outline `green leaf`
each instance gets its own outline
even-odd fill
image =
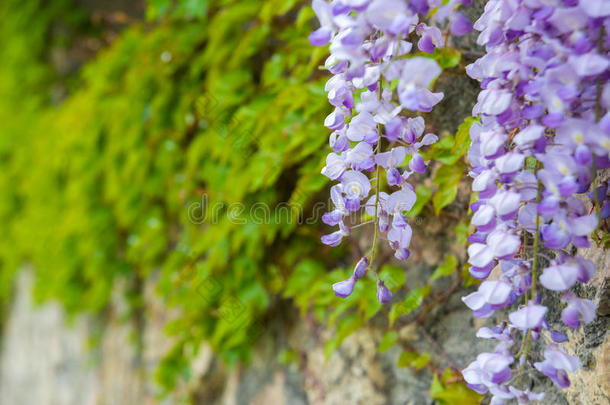
[[[408,313],[412,311],[421,305],[423,301],[430,293],[431,288],[428,284],[424,286],[416,289],[409,292],[405,298],[403,302],[405,307],[406,313]]]
[[[470,226],[469,225],[469,219],[462,219],[454,229],[456,234],[456,240],[458,244],[462,245],[466,245],[467,243],[467,239],[469,234],[469,230]]]
[[[418,215],[422,210],[425,205],[429,202],[432,197],[433,193],[431,189],[423,185],[419,185],[415,188],[416,196],[417,194],[417,199],[414,205],[411,209],[407,214],[408,217],[414,217]]]
[[[390,325],[393,325],[398,317],[402,315],[406,315],[414,310],[422,304],[425,297],[427,297],[430,293],[431,287],[428,285],[410,291],[406,296],[404,300],[393,305],[390,311],[389,317]]]
[[[439,215],[441,210],[456,199],[458,185],[464,173],[464,169],[462,164],[458,164],[453,166],[445,165],[441,166],[437,171],[432,182],[438,186],[438,190],[432,198],[436,216]]]
[[[462,124],[460,124],[456,133],[454,147],[453,145],[452,152],[453,152],[460,156],[465,156],[467,153],[470,146],[470,129],[473,123],[479,122],[479,119],[472,117],[467,117]]]
[[[400,355],[398,360],[397,363],[398,367],[408,367],[417,359],[418,355],[418,353],[414,351],[403,351]]]
[[[428,364],[429,364],[431,356],[430,353],[426,352],[420,355],[413,361],[412,365],[415,369],[419,370],[423,368]]]
[[[399,266],[395,265],[384,265],[379,273],[380,278],[383,280],[387,288],[394,292],[401,287],[404,286],[406,278],[405,269]]]
[[[447,405],[476,405],[480,404],[483,397],[467,387],[463,381],[449,384],[450,383],[444,384],[439,380],[437,375],[434,374],[430,389],[430,398],[440,403],[438,404]]]
[[[420,354],[414,351],[403,351],[400,355],[397,364],[400,367],[413,367],[418,370],[424,368],[429,362],[431,357],[430,353],[425,352],[425,353]]]
[[[398,333],[395,331],[389,331],[384,334],[384,335],[381,341],[378,346],[378,351],[380,352],[384,352],[386,351],[393,346],[398,342]]]
[[[438,266],[430,278],[430,281],[433,281],[441,277],[451,275],[456,269],[458,264],[458,260],[456,256],[452,254],[447,255],[444,263]]]
[[[441,68],[446,69],[457,66],[461,59],[461,54],[459,50],[455,48],[451,47],[445,47],[441,48],[436,48],[432,56],[437,62]]]
[[[452,165],[456,163],[461,157],[457,150],[454,149],[456,144],[455,138],[451,134],[443,137],[436,143],[427,151],[422,154],[425,160],[435,160],[447,165]]]

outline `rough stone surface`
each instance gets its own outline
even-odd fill
[[[0,364],[0,396],[2,404],[36,405],[107,404],[181,404],[189,394],[195,404],[216,405],[330,405],[339,404],[420,405],[432,403],[428,395],[431,373],[427,370],[417,371],[396,366],[401,349],[396,347],[380,354],[375,349],[383,334],[383,325],[363,329],[348,337],[328,361],[324,353],[324,342],[331,334],[308,320],[274,324],[257,345],[252,364],[227,371],[205,345],[193,363],[193,379],[163,401],[158,399],[151,377],[161,355],[172,343],[163,334],[161,325],[169,319],[161,304],[154,301],[151,288],[147,287],[145,295],[149,301],[144,319],[141,345],[134,344],[133,326],[118,321],[121,311],[120,302],[115,303],[96,349],[87,348],[88,337],[98,321],[82,316],[67,323],[62,310],[51,302],[37,309],[31,305],[29,290],[32,283],[26,270],[19,278],[14,302],[3,331]],[[431,313],[421,326],[411,324],[398,331],[405,343],[418,350],[433,353],[433,361],[443,367],[449,366],[464,367],[481,351],[490,349],[490,342],[474,338],[476,327],[486,324],[493,325],[496,318],[477,323],[458,298],[466,292],[460,290],[439,310]],[[609,403],[610,377],[610,339],[608,335],[609,317],[600,316],[594,323],[579,331],[569,333],[570,343],[565,349],[579,356],[584,365],[583,369],[571,375],[572,387],[562,392],[541,380],[548,392],[543,404],[574,404],[593,405]],[[600,288],[608,277],[608,254],[593,248],[582,253],[599,264],[601,270],[580,294],[599,298]],[[284,364],[278,361],[278,353],[288,348],[296,354],[294,362]],[[437,351],[433,344],[438,344],[442,351]],[[425,271],[424,265],[416,271]]]

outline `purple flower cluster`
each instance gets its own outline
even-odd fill
[[[415,204],[416,196],[413,188],[407,181],[413,173],[425,173],[426,163],[419,152],[420,148],[435,143],[439,137],[430,133],[425,134],[425,121],[418,113],[429,112],[442,98],[444,93],[432,92],[429,88],[442,71],[434,59],[410,54],[415,47],[406,38],[417,38],[417,49],[428,54],[445,44],[440,29],[423,21],[423,16],[430,13],[435,22],[449,24],[452,33],[462,35],[472,30],[470,23],[457,9],[466,0],[415,0],[407,2],[403,0],[313,0],[313,7],[321,26],[309,36],[311,44],[318,46],[330,45],[330,55],[324,65],[333,75],[326,84],[329,102],[336,108],[323,122],[331,130],[330,145],[333,150],[327,157],[322,173],[338,183],[332,186],[330,195],[335,209],[323,215],[323,222],[339,229],[321,238],[324,244],[335,246],[351,233],[344,217],[363,209],[374,220],[375,232],[371,252],[357,264],[352,277],[333,286],[336,295],[345,298],[352,293],[355,283],[373,265],[378,233],[384,233],[397,259],[404,260],[408,259],[412,230],[404,215]],[[382,302],[390,301],[392,293],[378,278],[378,299]],[[381,191],[383,178],[387,182],[389,193]],[[375,186],[370,183],[374,176]]]
[[[462,372],[470,387],[480,393],[492,393],[492,404],[503,404],[505,400],[514,399],[524,402],[540,399],[542,395],[519,390],[517,386],[524,368],[536,369],[563,388],[570,384],[567,373],[579,368],[578,359],[565,353],[557,344],[567,339],[564,335],[551,329],[546,319],[548,309],[541,304],[542,288],[561,293],[563,323],[572,328],[594,321],[596,307],[592,301],[579,298],[570,290],[577,282],[586,283],[596,272],[593,263],[571,252],[569,245],[580,248],[589,246],[589,237],[597,228],[600,220],[608,217],[607,185],[596,187],[595,180],[598,170],[610,167],[610,68],[607,51],[610,47],[610,0],[490,0],[474,28],[480,32],[478,43],[486,47],[486,54],[467,68],[468,74],[481,82],[481,91],[472,113],[482,118],[470,128],[471,144],[468,157],[472,166],[473,190],[478,193],[478,201],[472,205],[473,215],[471,222],[477,229],[469,238],[469,260],[471,276],[484,280],[477,291],[462,299],[477,317],[488,317],[501,307],[516,306],[506,322],[494,329],[482,328],[476,336],[498,340],[498,345],[493,353],[483,353]],[[593,209],[588,210],[582,197],[592,188]],[[533,353],[534,342],[548,342],[543,353]],[[488,281],[488,276],[497,265],[499,275]]]

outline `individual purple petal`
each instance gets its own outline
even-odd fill
[[[591,234],[596,228],[598,223],[596,214],[591,214],[573,218],[571,218],[568,220],[570,227],[571,232],[575,235],[580,236],[586,236]]]
[[[335,283],[332,287],[336,296],[342,298],[346,298],[352,293],[357,279],[351,276],[349,279]]]
[[[578,328],[580,326],[579,315],[578,311],[573,307],[567,307],[562,311],[561,316],[563,323],[570,327],[574,329]]]
[[[387,0],[385,1],[373,1],[367,8],[365,14],[367,21],[374,27],[382,31],[390,29],[397,21],[396,20],[409,14],[405,3],[401,0]]]
[[[431,145],[437,142],[438,141],[438,137],[436,134],[428,133],[422,138],[421,142],[418,143],[419,146],[426,146]]]
[[[375,162],[379,165],[386,169],[397,166],[403,163],[405,159],[406,155],[406,148],[401,146],[393,148],[391,151],[375,154]]]
[[[592,162],[593,157],[591,151],[587,146],[583,145],[579,145],[576,149],[574,156],[575,159],[578,164],[582,166],[587,166],[591,164]]]
[[[565,324],[573,328],[578,328],[580,323],[579,320],[579,316],[582,317],[582,321],[586,324],[590,323],[595,319],[596,313],[596,307],[594,302],[590,300],[578,298],[575,294],[568,292],[563,296],[562,301],[567,301],[568,303],[567,307],[562,312],[562,319]]]
[[[407,249],[406,249],[401,248],[397,249],[394,255],[398,260],[407,260],[410,256],[410,251]]]
[[[322,236],[321,239],[322,243],[323,243],[329,246],[338,246],[340,243],[344,235],[342,231],[336,231],[332,233],[327,235]]]
[[[326,159],[326,166],[322,169],[321,173],[326,176],[332,180],[338,179],[345,171],[347,167],[347,163],[343,157],[334,153],[330,153]]]
[[[399,171],[395,168],[390,168],[387,172],[387,179],[388,185],[393,186],[400,185],[403,181],[404,180],[402,176]]]
[[[403,119],[401,117],[397,116],[388,121],[385,125],[385,134],[387,138],[390,142],[396,141],[400,137],[404,127]]]
[[[351,141],[358,142],[362,141],[366,135],[371,133],[376,134],[377,130],[376,127],[377,125],[373,117],[370,113],[366,111],[362,111],[357,115],[353,117],[349,124],[346,134]]]
[[[523,168],[523,163],[525,159],[525,155],[518,153],[510,152],[500,157],[495,161],[496,167],[500,173],[514,173]]]
[[[551,337],[553,341],[557,343],[561,343],[567,341],[568,339],[566,335],[560,332],[556,331],[551,331]]]
[[[347,198],[345,201],[345,207],[347,211],[354,212],[359,210],[360,208],[360,202],[359,198]]]
[[[478,267],[484,267],[493,261],[494,257],[493,251],[487,245],[478,243],[474,243],[468,247],[469,260],[467,261],[472,265]]]
[[[341,177],[341,184],[342,184],[347,198],[354,199],[361,199],[368,196],[371,188],[370,181],[367,176],[360,172],[353,170],[351,170],[344,173]]]
[[[595,264],[591,261],[583,258],[577,255],[576,260],[579,272],[577,280],[582,283],[586,283],[592,278],[595,273]]]
[[[598,17],[606,17],[610,15],[610,3],[606,0],[587,0],[586,6],[582,7],[584,12],[590,16],[595,18]]]
[[[476,337],[487,339],[495,339],[501,341],[507,342],[511,342],[512,338],[506,333],[503,333],[500,329],[500,331],[493,330],[487,327],[482,327],[476,332]]]
[[[537,206],[537,211],[542,215],[550,216],[554,214],[559,210],[559,206],[560,200],[555,196],[551,195],[543,199]]]
[[[510,92],[502,90],[491,89],[481,90],[478,96],[478,101],[473,110],[473,114],[480,114],[497,115],[505,111],[509,106],[513,97]]]
[[[418,49],[424,52],[430,53],[434,53],[435,46],[433,43],[431,36],[427,35],[423,35],[418,42]]]
[[[368,260],[366,257],[362,257],[358,262],[354,268],[353,277],[357,280],[363,277],[364,276],[369,264]]]
[[[392,295],[391,291],[386,287],[383,281],[379,280],[378,279],[377,286],[377,299],[382,303],[387,303],[391,301]]]
[[[453,35],[460,36],[464,35],[470,32],[473,28],[470,22],[466,16],[460,12],[456,12],[453,17],[450,26],[450,30]]]
[[[412,229],[407,223],[407,226],[399,228],[395,227],[391,227],[387,235],[388,240],[392,243],[396,244],[399,248],[406,249],[409,247],[412,235]]]
[[[489,275],[495,266],[497,262],[493,261],[484,267],[478,267],[472,266],[469,268],[469,272],[471,276],[477,279],[482,280],[486,279]]]
[[[311,44],[315,46],[323,46],[329,43],[331,39],[332,34],[332,30],[327,27],[321,27],[310,34],[308,39]]]
[[[359,142],[355,147],[347,151],[345,155],[345,162],[350,165],[358,167],[364,162],[368,160],[373,158],[374,154],[373,149],[371,145],[365,142]]]
[[[562,348],[558,346],[554,345],[550,345],[545,348],[544,353],[544,357],[554,368],[558,369],[572,372],[577,370],[580,366],[580,361],[577,357],[566,354]]]
[[[411,189],[407,188],[403,188],[403,189],[390,194],[387,200],[387,209],[389,213],[400,213],[404,211],[409,211],[413,206],[416,200],[416,194]]]
[[[531,233],[534,234],[536,229],[536,218],[537,214],[536,205],[532,203],[526,205],[521,208],[518,214],[518,223],[524,228]]]
[[[343,214],[341,211],[336,210],[323,214],[322,219],[322,220],[325,224],[333,226],[338,224],[342,219],[343,218]]]
[[[410,84],[419,87],[428,87],[440,74],[442,70],[436,61],[430,58],[418,57],[414,57],[409,59],[408,59],[404,66],[403,75],[400,81],[400,85],[405,86]]]
[[[544,246],[549,249],[562,249],[566,247],[570,241],[570,234],[565,230],[567,229],[560,227],[557,223],[553,223],[549,225],[544,225],[542,228],[542,238],[544,241]]]
[[[559,7],[552,7],[553,13],[549,19],[549,23],[553,24],[558,31],[563,34],[572,32],[580,29],[587,24],[587,16],[580,8],[576,7],[567,8]]]
[[[499,216],[508,216],[516,213],[519,208],[521,200],[520,194],[516,192],[508,190],[502,190],[495,194],[490,200],[490,204],[494,207],[496,211]]]
[[[414,143],[420,138],[423,133],[425,129],[425,123],[423,117],[419,116],[414,118],[408,118],[405,127],[405,132],[403,138],[406,142],[410,143]]]
[[[472,217],[471,222],[474,225],[478,227],[487,225],[493,220],[495,219],[495,209],[491,205],[487,204],[479,208]]]
[[[547,360],[542,362],[538,362],[534,363],[534,367],[542,373],[548,377],[556,384],[561,388],[566,388],[570,386],[570,382],[567,376],[567,373],[563,370],[559,370],[551,365],[551,363]]]
[[[426,167],[423,158],[419,153],[413,155],[411,160],[409,162],[409,168],[414,171],[420,173],[425,173]]]
[[[499,280],[494,281],[484,281],[479,287],[479,291],[483,296],[486,302],[493,305],[501,305],[506,303],[510,295],[512,288],[510,284]]]
[[[570,382],[565,371],[563,370],[559,370],[552,366],[548,360],[542,362],[538,362],[534,363],[534,367],[542,373],[548,377],[556,384],[561,388],[566,388],[570,386]]]
[[[544,269],[543,273],[540,277],[541,284],[546,288],[555,291],[566,291],[576,283],[579,272],[579,268],[574,264],[561,264],[548,267]]]
[[[609,65],[610,65],[610,61],[605,57],[595,53],[590,53],[582,55],[574,56],[570,57],[569,62],[579,76],[588,76],[597,75],[602,73],[607,70]]]
[[[529,304],[516,311],[509,314],[509,321],[516,327],[523,330],[537,328],[541,325],[548,308],[531,302]]]
[[[529,147],[533,146],[534,142],[536,141],[544,135],[544,127],[537,125],[531,125],[520,131],[514,138],[514,141],[517,146],[521,148]]]
[[[490,233],[487,239],[487,244],[491,249],[495,257],[500,258],[510,258],[516,253],[520,246],[521,240],[518,235],[510,233],[498,229]]]
[[[345,112],[341,109],[337,108],[337,109],[327,116],[323,124],[330,129],[337,130],[342,129],[345,125]]]
[[[397,213],[393,215],[392,226],[396,228],[405,228],[409,226],[407,221],[402,213]]]
[[[340,153],[345,151],[349,149],[350,143],[348,138],[344,135],[339,135],[331,146],[332,147],[334,152],[336,153]]]

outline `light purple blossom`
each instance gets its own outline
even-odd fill
[[[349,278],[349,279],[335,283],[332,287],[337,297],[344,298],[348,297],[353,291],[357,279],[353,276]]]
[[[377,296],[378,300],[382,303],[387,303],[391,301],[392,295],[391,291],[386,287],[383,281],[379,280],[377,283]]]
[[[523,346],[525,337],[536,340],[549,332],[554,342],[565,341],[565,336],[550,329],[544,317],[548,311],[540,297],[550,291],[563,291],[562,321],[574,329],[595,319],[595,307],[592,301],[579,298],[570,290],[577,284],[589,281],[595,272],[593,264],[572,253],[570,245],[576,248],[589,247],[589,235],[595,232],[605,215],[606,191],[599,197],[600,213],[587,207],[581,197],[591,189],[597,174],[593,168],[607,167],[610,148],[610,87],[608,83],[610,63],[607,53],[608,36],[599,39],[599,25],[610,26],[610,3],[602,1],[513,1],[491,0],[486,3],[484,14],[473,24],[480,33],[477,42],[485,48],[485,55],[465,69],[468,75],[481,82],[481,91],[472,112],[481,119],[470,127],[471,145],[467,155],[471,164],[472,190],[478,193],[478,201],[473,204],[472,224],[477,229],[468,239],[472,244],[468,247],[470,274],[484,281],[498,263],[502,272],[499,280],[512,286],[508,305],[522,305],[509,313],[510,324],[496,330],[484,329],[478,334],[483,338],[505,339],[505,330],[520,329],[525,333],[512,333],[511,338],[517,340],[510,350]],[[580,365],[555,345],[545,349],[545,360],[533,365],[562,388],[569,385],[567,374]],[[540,397],[503,382],[484,382],[472,379],[468,368],[463,374],[471,387],[481,393],[491,392],[491,404],[500,404],[509,399],[527,402]],[[480,290],[464,297],[464,302],[474,310],[475,316],[488,316],[495,308]],[[528,350],[520,356],[520,369],[529,368],[537,355]]]
[[[403,214],[412,208],[416,199],[414,189],[407,181],[413,173],[424,173],[427,166],[420,151],[439,140],[435,134],[425,134],[425,122],[422,116],[409,118],[404,110],[428,112],[443,98],[443,93],[433,92],[431,88],[442,70],[434,59],[409,55],[413,50],[415,42],[429,51],[444,45],[444,39],[437,24],[449,24],[455,35],[466,34],[471,28],[467,19],[458,9],[464,1],[452,0],[444,5],[436,0],[424,0],[409,2],[402,0],[314,0],[312,6],[321,26],[309,36],[309,41],[316,46],[329,45],[330,54],[323,65],[333,74],[325,86],[329,102],[335,108],[324,120],[324,125],[331,130],[329,145],[333,150],[327,157],[321,174],[338,183],[331,188],[331,197],[334,207],[323,215],[322,220],[325,224],[340,227],[320,238],[324,244],[336,247],[350,232],[345,220],[346,216],[363,208],[387,240],[397,259],[406,260],[410,254],[409,247],[413,231]],[[353,282],[362,277],[373,255],[361,259],[354,270]],[[351,294],[352,281],[348,280],[335,285],[341,297]],[[381,302],[387,302],[392,295],[382,283],[377,286]],[[379,191],[382,186],[380,168],[384,169],[389,192]],[[401,144],[384,151],[386,141]],[[408,154],[410,156],[408,167],[402,168]],[[398,81],[396,88],[388,85],[393,79]],[[375,172],[375,191],[370,183]],[[428,15],[431,7],[437,10]]]
[[[548,308],[544,306],[536,304],[530,302],[529,304],[516,311],[509,314],[509,321],[516,327],[523,330],[539,328],[541,325]]]

